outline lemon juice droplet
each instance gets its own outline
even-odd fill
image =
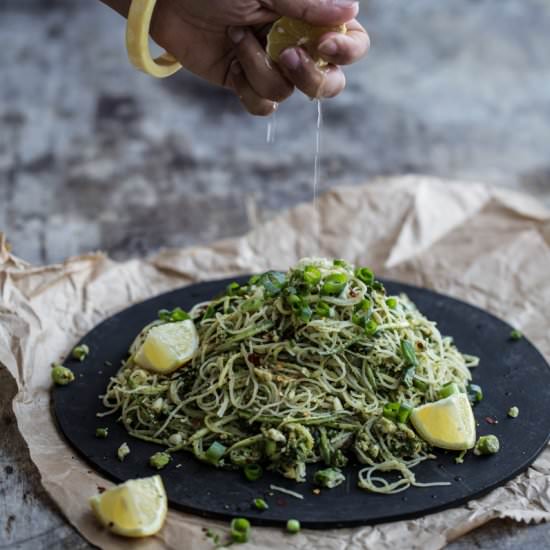
[[[314,250],[312,252],[314,256],[318,255],[320,251],[320,214],[318,208],[318,191],[320,176],[321,144],[322,120],[322,107],[320,99],[314,99],[317,107],[317,121],[315,139],[314,171],[313,178],[313,191],[314,223],[314,242],[313,246]]]
[[[266,141],[269,145],[275,142],[277,122],[276,114],[277,114],[275,110],[269,119],[267,124]]]

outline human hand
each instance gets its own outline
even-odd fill
[[[183,67],[210,82],[230,88],[238,95],[245,108],[252,114],[263,116],[271,114],[280,102],[288,98],[297,87],[310,97],[333,97],[345,88],[345,76],[340,66],[355,62],[365,54],[369,45],[368,35],[355,18],[360,6],[352,0],[208,0],[158,0],[151,26],[151,34],[156,42],[177,58]],[[271,23],[283,15],[302,20],[317,26],[332,26],[346,23],[348,31],[345,35],[328,32],[320,38],[317,50],[322,58],[329,62],[328,66],[319,68],[308,53],[300,47],[286,49],[281,55],[278,64],[273,63],[265,51],[265,38]],[[129,0],[102,0],[124,14],[128,12]]]

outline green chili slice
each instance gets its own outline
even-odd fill
[[[398,414],[400,410],[400,404],[396,402],[389,402],[391,403],[386,403],[383,408],[383,416],[391,420],[396,420],[398,416]]]
[[[371,285],[374,281],[374,274],[372,270],[366,267],[360,267],[362,268],[358,268],[355,272],[355,276],[360,280],[367,285]]]
[[[210,463],[214,464],[218,464],[226,450],[226,447],[220,443],[215,440],[210,446],[206,452],[205,457]]]
[[[442,387],[442,388],[439,392],[439,399],[443,399],[450,396],[454,394],[460,393],[460,390],[458,386],[455,382],[451,382]]]
[[[323,280],[323,284],[321,288],[321,294],[326,295],[338,295],[342,292],[346,285],[348,280],[348,276],[343,273],[334,273],[329,275]]]
[[[321,278],[321,274],[320,270],[316,267],[312,265],[309,265],[305,267],[303,274],[303,278],[306,283],[311,286],[315,286],[320,282]]]

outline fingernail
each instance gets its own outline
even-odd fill
[[[349,7],[358,4],[358,0],[331,0],[334,5],[345,7]]]
[[[236,61],[233,61],[230,67],[231,72],[234,74],[239,74],[242,72],[242,68],[239,62],[235,60]]]
[[[229,37],[233,43],[237,44],[241,42],[245,35],[245,33],[243,29],[238,27],[229,27],[228,32]]]
[[[281,53],[279,59],[282,64],[290,70],[296,70],[300,66],[301,62],[298,52],[295,48],[288,48]]]
[[[319,45],[318,48],[319,52],[320,52],[327,55],[332,56],[336,54],[338,47],[335,41],[331,39],[324,42]]]

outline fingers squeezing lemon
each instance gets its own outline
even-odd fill
[[[315,27],[303,21],[286,17],[282,17],[274,23],[267,37],[267,43],[266,50],[268,54],[273,61],[278,62],[281,53],[288,48],[295,47],[301,47],[307,51],[319,67],[323,67],[329,64],[321,58],[317,50],[318,43],[322,36],[329,32],[334,32],[344,34],[347,32],[346,25],[342,25],[329,27]]]

